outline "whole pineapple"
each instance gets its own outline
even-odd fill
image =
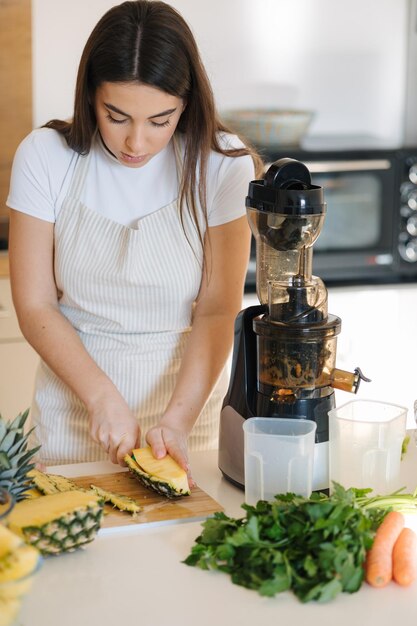
[[[32,480],[28,475],[29,471],[34,468],[34,463],[30,462],[39,449],[39,446],[28,450],[28,438],[33,429],[25,433],[24,429],[29,413],[28,409],[16,416],[14,420],[6,421],[0,414],[0,487],[5,489],[18,501],[25,498],[25,492],[33,487]]]

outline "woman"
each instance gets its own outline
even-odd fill
[[[53,120],[33,132],[20,144],[14,161],[8,205],[10,209],[10,263],[13,298],[23,335],[41,356],[32,409],[36,442],[41,444],[40,461],[51,464],[107,459],[122,465],[125,454],[142,444],[142,435],[158,459],[169,453],[188,471],[187,442],[194,450],[216,446],[220,407],[225,388],[222,374],[232,343],[234,318],[240,307],[250,240],[244,205],[247,186],[261,160],[223,127],[217,116],[210,85],[189,27],[175,10],[163,2],[141,0],[123,3],[109,10],[98,23],[86,43],[78,73],[72,121]]]

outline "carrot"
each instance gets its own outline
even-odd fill
[[[404,527],[405,520],[403,515],[397,511],[390,511],[377,529],[372,547],[368,552],[365,565],[365,578],[368,583],[375,587],[383,587],[389,583],[392,578],[392,554],[395,543]]]
[[[404,528],[401,532],[394,546],[392,558],[393,562],[393,577],[396,582],[401,585],[406,586],[410,585],[417,577],[417,536],[415,532],[409,528]]]

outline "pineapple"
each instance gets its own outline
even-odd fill
[[[12,421],[6,421],[0,416],[0,486],[10,493],[16,501],[22,500],[25,496],[25,492],[31,488],[31,481],[27,474],[35,465],[31,462],[32,458],[39,449],[39,447],[27,450],[28,438],[33,429],[25,434],[24,427],[29,414],[29,408],[25,412],[21,413]]]
[[[170,498],[187,495],[190,495],[190,490],[186,473],[176,462],[173,458],[168,455],[161,459],[155,459],[153,455],[150,447],[134,449],[130,455],[126,455],[124,460],[129,469],[134,476],[147,487],[154,490],[160,494]]]
[[[3,602],[3,610],[12,610],[18,600],[31,588],[33,575],[40,564],[41,558],[39,551],[35,548],[24,543],[22,539],[5,527],[0,524],[0,606]]]
[[[60,475],[44,473],[36,469],[34,469],[29,472],[28,476],[32,479],[34,487],[44,495],[51,495],[55,493],[75,490],[79,489],[75,483],[66,477]]]
[[[4,598],[4,591],[6,587],[3,583],[20,580],[27,577],[35,571],[40,559],[39,551],[35,548],[22,542],[22,544],[6,555],[0,561],[0,596]],[[11,593],[17,593],[18,585],[14,585]],[[7,597],[11,596],[9,591]],[[23,580],[20,582],[28,582]]]
[[[117,494],[103,489],[95,485],[91,485],[91,489],[99,496],[103,498],[105,502],[108,502],[121,511],[126,511],[131,513],[135,516],[141,509],[140,505],[133,499],[127,496],[121,494]]]
[[[75,549],[82,545],[92,541],[100,527],[103,512],[104,502],[102,498],[94,493],[83,490],[73,490],[43,496],[39,498],[25,500],[16,504],[9,516],[7,522],[9,529],[19,535],[28,543],[34,546],[44,555],[58,554]]]
[[[28,544],[36,547],[42,555],[57,554],[74,549],[93,540],[100,526],[104,505],[104,499],[93,492],[78,489],[75,484],[62,476],[44,474],[35,469],[30,461],[40,447],[27,451],[27,440],[31,431],[24,433],[24,427],[29,411],[25,411],[17,416],[12,422],[7,422],[0,417],[0,486],[14,496],[16,504],[6,520],[10,530],[20,536]],[[36,491],[51,493],[37,498]],[[9,556],[8,567],[13,561],[13,550]],[[22,553],[17,562],[21,563],[26,553]]]
[[[45,473],[35,469],[28,473],[31,478],[39,495],[50,495],[56,493],[77,490],[84,490],[79,487],[71,480],[63,476]],[[111,503],[115,507],[121,511],[126,511],[135,515],[142,509],[135,500],[124,495],[111,492],[91,484],[90,488],[92,493],[99,495],[103,499],[105,503]],[[32,490],[28,492],[28,497],[33,498],[38,496]]]
[[[20,600],[16,599],[5,599],[3,600],[0,595],[0,626],[12,626],[15,622],[18,616],[20,608]]]
[[[19,547],[23,543],[21,538],[7,529],[4,525],[0,524],[0,563],[5,556]]]
[[[25,499],[33,499],[41,497],[43,494],[36,488],[32,488],[25,492]]]

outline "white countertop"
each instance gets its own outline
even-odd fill
[[[274,598],[263,598],[257,593],[232,584],[228,575],[187,566],[181,562],[189,553],[201,529],[201,522],[183,522],[161,526],[129,527],[113,534],[106,532],[85,548],[72,553],[46,559],[30,593],[25,599],[17,626],[113,626],[117,624],[148,626],[264,626],[295,625],[328,626],[393,626],[415,626],[417,619],[417,582],[409,588],[402,588],[393,583],[383,589],[376,590],[364,584],[358,593],[350,595],[344,593],[328,604],[300,603],[291,592],[280,593]],[[194,478],[199,486],[225,507],[226,513],[236,517],[244,515],[240,507],[244,499],[243,492],[225,481],[217,467],[217,451],[190,454]],[[413,439],[402,463],[403,483],[411,492],[417,485],[417,450]],[[49,470],[72,476],[115,471],[115,466],[108,463],[95,463],[49,468]],[[417,520],[407,519],[407,525],[414,526]]]

